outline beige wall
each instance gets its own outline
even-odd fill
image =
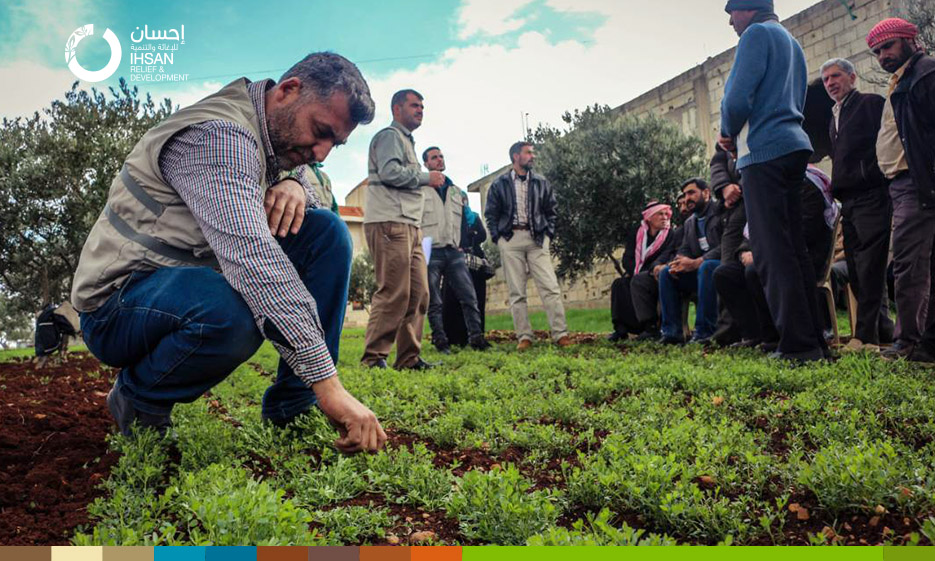
[[[821,64],[831,58],[847,58],[854,62],[861,78],[858,86],[864,91],[881,92],[881,86],[868,82],[867,77],[879,79],[882,75],[868,50],[865,40],[866,34],[880,20],[900,14],[900,0],[851,0],[857,20],[851,20],[842,4],[837,0],[825,0],[783,21],[784,26],[798,39],[806,54],[810,81],[818,77]],[[621,113],[639,115],[653,113],[679,124],[684,132],[705,140],[709,155],[713,153],[715,140],[719,131],[720,105],[726,80],[733,62],[735,49],[730,49],[681,74],[615,109]],[[574,284],[562,283],[563,296],[567,307],[580,308],[609,307],[610,286],[617,274],[609,261],[599,261],[590,273]],[[497,276],[489,281],[487,311],[496,313],[508,310],[507,291],[502,274],[499,270]],[[492,180],[503,171],[499,170],[470,184],[471,192],[481,192],[482,208],[485,208],[487,190]],[[528,290],[530,308],[541,308],[541,303],[531,281]],[[830,172],[826,161],[818,166]]]

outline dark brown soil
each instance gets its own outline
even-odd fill
[[[66,545],[76,526],[88,523],[86,506],[102,493],[96,486],[106,478],[117,459],[116,454],[108,451],[106,436],[114,429],[104,400],[117,371],[102,366],[93,356],[86,354],[70,354],[66,362],[53,362],[37,370],[34,364],[25,360],[0,363],[0,545]]]

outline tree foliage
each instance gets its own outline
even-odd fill
[[[0,287],[10,298],[15,309],[34,312],[50,301],[62,301],[68,298],[72,276],[87,234],[103,208],[110,185],[130,150],[147,130],[168,116],[174,109],[167,98],[158,107],[148,94],[143,101],[135,87],[131,89],[122,79],[117,89],[109,88],[109,93],[79,90],[76,82],[62,100],[54,100],[50,106],[28,118],[4,119],[0,130]]]
[[[369,252],[364,252],[354,257],[352,261],[349,288],[349,299],[353,302],[359,302],[365,306],[369,306],[373,295],[376,291],[377,287],[375,276],[374,265],[372,257]]]
[[[652,115],[640,117],[615,115],[608,107],[595,106],[571,114],[566,112],[563,119],[570,128],[566,131],[541,125],[532,137],[538,146],[538,170],[552,182],[557,202],[556,237],[551,246],[552,252],[558,259],[557,273],[563,278],[574,279],[590,270],[597,259],[610,259],[622,275],[620,263],[612,256],[624,243],[631,231],[638,223],[641,210],[649,199],[674,202],[680,183],[687,178],[705,174],[705,149],[701,140],[686,135],[671,121]]]

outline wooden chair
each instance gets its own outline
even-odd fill
[[[840,338],[837,323],[837,317],[833,292],[831,285],[831,267],[833,263],[834,251],[834,242],[830,246],[827,257],[824,264],[823,270],[819,272],[817,288],[819,292],[824,294],[826,304],[832,326],[834,336],[832,342],[835,345],[840,345]],[[841,228],[841,213],[839,212],[834,224],[832,240],[836,238]]]

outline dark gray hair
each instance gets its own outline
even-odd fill
[[[413,89],[405,89],[395,92],[391,99],[391,109],[397,106],[405,104],[407,100],[409,95],[415,96],[419,101],[423,101],[424,97],[418,92]]]
[[[855,65],[848,60],[843,58],[833,58],[823,64],[820,69],[820,73],[823,74],[830,67],[837,66],[843,71],[848,74],[856,74]]]
[[[527,146],[533,146],[533,143],[526,141],[518,141],[511,145],[509,152],[509,156],[512,163],[515,156],[521,153],[522,149]]]
[[[328,52],[317,52],[310,54],[293,66],[280,78],[280,82],[294,77],[299,79],[304,87],[309,87],[309,94],[320,100],[328,100],[335,92],[341,92],[347,96],[350,116],[355,124],[368,124],[374,119],[375,105],[370,93],[369,87],[356,65],[340,55]]]

